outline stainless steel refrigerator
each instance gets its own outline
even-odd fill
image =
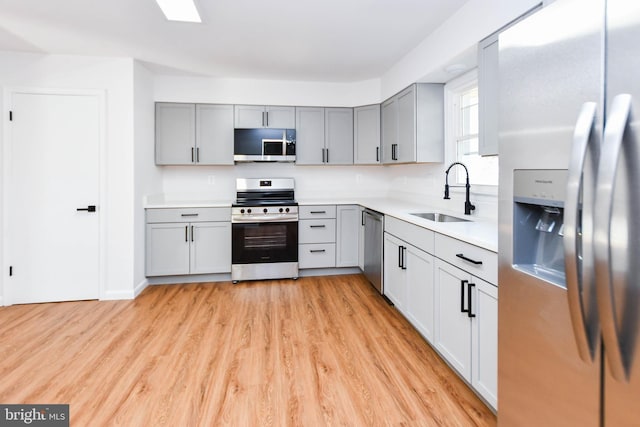
[[[499,41],[499,135],[500,169],[499,211],[499,286],[498,425],[502,426],[640,426],[640,136],[640,2],[627,0],[558,0],[501,34]]]

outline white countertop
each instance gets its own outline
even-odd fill
[[[309,198],[297,199],[299,205],[341,205],[348,204],[359,205],[431,230],[450,237],[461,240],[494,252],[498,251],[498,235],[497,222],[472,216],[466,216],[461,212],[445,210],[414,202],[385,198],[355,198],[341,199],[321,198],[317,199]],[[187,208],[230,207],[233,200],[195,200],[167,198],[163,195],[159,194],[145,197],[144,208]],[[453,222],[441,223],[428,220],[412,215],[418,212],[438,212],[470,220],[466,222]]]
[[[190,199],[168,198],[162,194],[146,195],[143,205],[144,208],[152,208],[156,209],[169,208],[192,208],[225,207],[230,207],[233,201],[231,200],[221,200],[199,199]]]
[[[353,204],[362,206],[402,220],[469,243],[497,253],[498,247],[498,233],[497,222],[478,217],[464,215],[461,208],[460,212],[441,209],[418,203],[386,198],[321,199],[306,198],[298,201],[299,205],[344,204]],[[415,216],[410,213],[437,212],[470,220],[466,222],[451,222],[443,223],[432,221]]]

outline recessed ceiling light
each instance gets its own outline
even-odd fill
[[[445,72],[449,74],[459,74],[468,69],[467,65],[459,63],[455,63],[447,66],[444,69]]]
[[[200,16],[193,0],[155,0],[167,19],[171,21],[194,22],[198,23],[202,22]]]

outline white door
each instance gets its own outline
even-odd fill
[[[7,258],[12,271],[6,290],[9,303],[27,303],[95,299],[99,297],[99,153],[101,130],[100,96],[94,95],[23,93],[13,92],[11,96],[10,107],[13,117],[9,124],[10,167],[8,173],[8,200],[7,211],[8,245]],[[96,206],[96,212],[76,210]]]

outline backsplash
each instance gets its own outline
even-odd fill
[[[385,197],[418,201],[433,207],[463,213],[464,189],[451,189],[451,200],[443,200],[445,164],[427,164],[380,166],[300,166],[284,163],[245,163],[232,166],[162,166],[163,192],[167,198],[177,200],[195,200],[206,199],[231,201],[235,199],[235,179],[254,177],[294,177],[296,184],[296,198],[301,199],[336,199],[372,197]],[[472,185],[471,202],[476,205],[474,216],[490,219],[497,219],[497,196],[474,193]]]

